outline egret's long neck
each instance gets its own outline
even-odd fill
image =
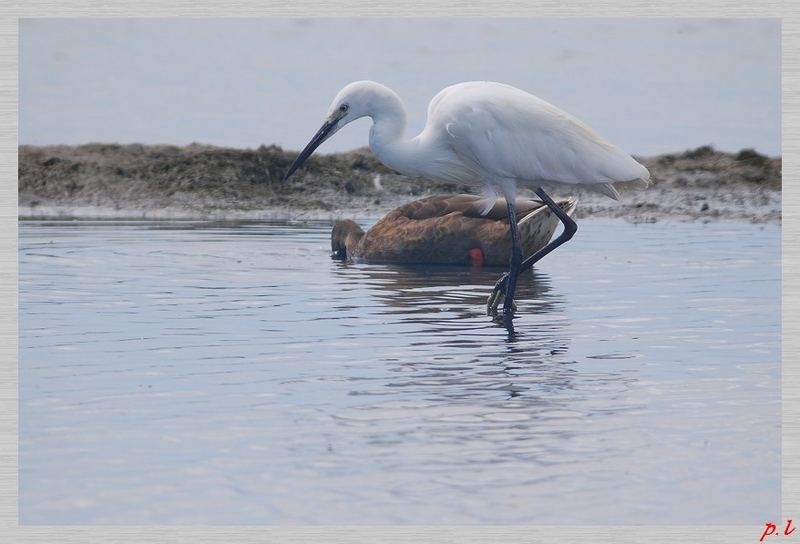
[[[370,147],[380,161],[389,167],[407,175],[418,175],[419,158],[416,142],[405,138],[406,116],[405,110],[398,96],[393,93],[382,93],[373,97],[371,115],[373,123],[370,133]]]

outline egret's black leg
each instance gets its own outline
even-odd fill
[[[513,299],[516,287],[517,279],[521,268],[523,256],[519,237],[516,213],[513,199],[506,198],[509,224],[511,234],[512,244],[512,248],[506,287],[504,291],[505,295],[503,307],[503,315],[505,319],[510,319],[514,310]]]
[[[540,186],[535,192],[541,199],[561,221],[564,226],[564,230],[557,238],[523,261],[518,268],[518,272],[524,271],[555,249],[572,238],[577,230],[577,225],[574,220],[561,209]],[[503,294],[509,292],[509,287],[511,287],[510,274],[504,274],[496,284],[492,293],[489,298],[487,310],[489,314],[495,313],[499,297]],[[504,314],[506,311],[507,303],[504,301]],[[516,287],[516,278],[515,276],[513,286]]]
[[[540,186],[535,192],[542,200],[561,221],[564,226],[564,231],[554,240],[528,258],[523,261],[520,267],[520,271],[531,267],[542,258],[558,247],[572,238],[577,230],[577,224],[561,207],[560,208]]]

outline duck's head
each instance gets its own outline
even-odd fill
[[[332,252],[331,256],[336,259],[345,260],[353,258],[357,245],[365,233],[354,221],[348,219],[335,222],[331,234],[331,248]]]

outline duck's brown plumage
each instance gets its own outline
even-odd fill
[[[339,221],[334,226],[331,239],[333,253],[342,258],[380,262],[430,263],[499,266],[508,266],[511,250],[511,240],[506,203],[503,199],[498,199],[486,215],[481,215],[485,201],[481,196],[461,194],[432,196],[415,201],[392,210],[365,233],[357,224],[350,220]],[[515,202],[522,247],[525,255],[531,255],[548,242],[559,224],[558,218],[539,200],[517,198]],[[575,210],[576,201],[572,198],[556,201],[569,215]]]

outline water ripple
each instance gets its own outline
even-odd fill
[[[188,518],[203,523],[418,523],[708,523],[707,504],[713,504],[713,523],[758,523],[779,516],[780,232],[777,226],[632,224],[612,221],[583,221],[579,236],[521,278],[514,334],[483,316],[484,303],[501,270],[341,263],[329,259],[329,225],[264,223],[22,222],[20,232],[20,515],[23,523],[174,523]],[[745,246],[759,253],[759,258],[741,257]]]

